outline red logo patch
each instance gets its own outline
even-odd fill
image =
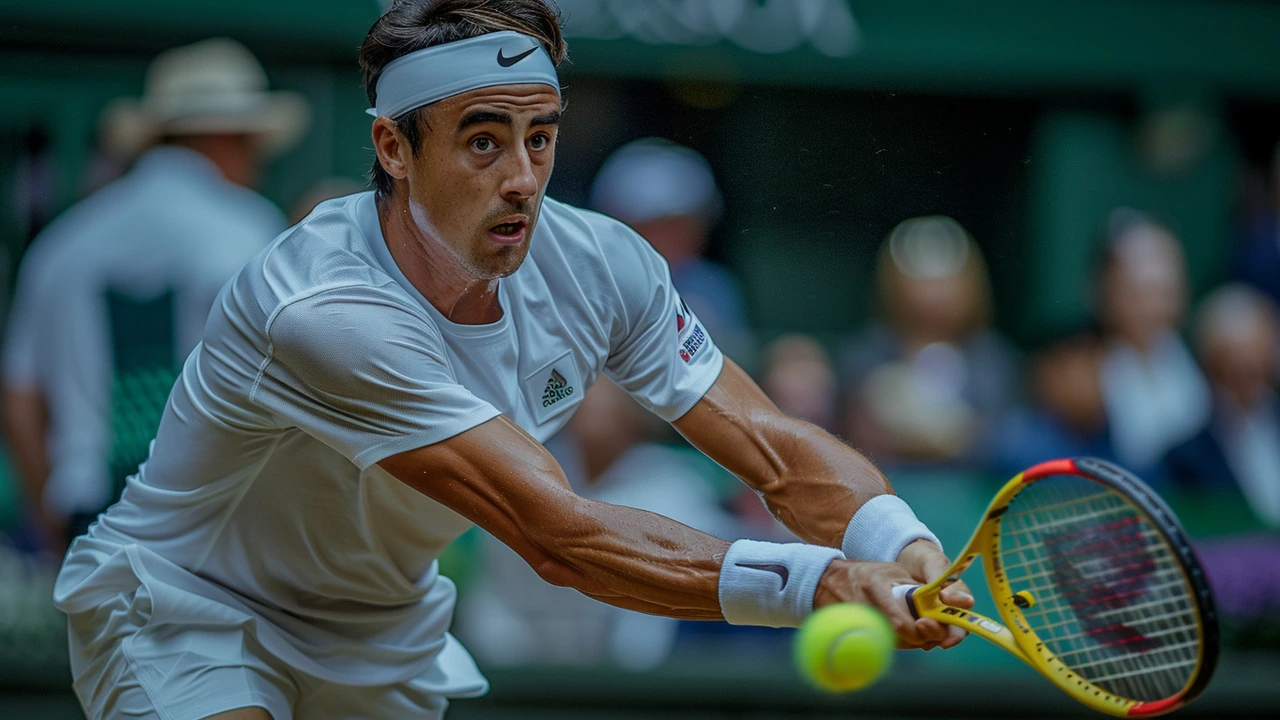
[[[682,298],[677,297],[677,310],[676,321],[678,333],[683,331],[688,323],[691,312],[689,308]]]

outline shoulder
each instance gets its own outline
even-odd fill
[[[356,387],[369,380],[384,380],[409,370],[408,365],[424,363],[447,366],[443,337],[424,312],[403,300],[390,286],[358,283],[317,288],[282,302],[266,321],[265,328],[271,360],[288,366],[299,376],[318,387]]]
[[[273,341],[319,343],[337,347],[364,347],[367,352],[374,348],[365,344],[374,341],[379,344],[393,341],[407,331],[415,336],[425,329],[433,330],[428,335],[436,336],[434,325],[426,314],[403,299],[394,286],[353,282],[314,287],[283,300],[267,320],[265,329]]]
[[[568,265],[578,283],[596,278],[626,296],[628,286],[638,284],[646,285],[655,280],[669,281],[669,270],[665,261],[644,238],[626,224],[600,213],[567,205],[549,198],[544,201],[541,223],[545,223],[546,239],[551,241],[531,251],[541,267],[552,254],[555,262]]]
[[[187,218],[194,216],[210,230],[224,235],[228,233],[242,236],[262,247],[287,227],[286,216],[273,202],[255,191],[217,177],[211,183],[193,184],[184,195],[184,200],[178,210]]]
[[[544,201],[530,252],[530,272],[540,275],[551,293],[564,301],[579,298],[592,307],[594,313],[603,313],[623,322],[637,313],[633,308],[651,301],[659,284],[670,282],[666,263],[642,237],[624,223],[599,213],[570,206],[548,198]]]
[[[547,197],[543,204],[541,221],[544,225],[553,244],[564,252],[585,258],[597,258],[608,264],[618,253],[629,254],[644,250],[652,252],[652,248],[638,233],[622,222],[601,213],[568,205]]]
[[[244,222],[258,226],[273,236],[277,234],[287,226],[286,216],[278,206],[270,200],[254,191],[237,185],[228,184],[227,192],[232,201],[238,206],[241,218]]]
[[[307,314],[302,310],[319,305],[326,310],[344,306],[347,317],[361,317],[366,324],[349,329],[364,338],[371,325],[362,313],[389,308],[425,319],[425,314],[381,266],[371,250],[366,233],[371,231],[362,222],[353,195],[350,202],[328,204],[282,234],[240,270],[225,292],[224,306],[229,314],[241,314],[264,330],[269,330],[278,315],[291,306],[296,306],[287,316],[301,322],[326,317],[323,313]]]
[[[394,286],[394,282],[380,265],[371,248],[371,241],[381,242],[381,236],[370,238],[369,233],[376,232],[376,214],[371,228],[368,219],[363,218],[358,196],[352,196],[344,202],[327,203],[296,225],[282,233],[246,269],[261,274],[277,291],[281,301],[331,286]]]

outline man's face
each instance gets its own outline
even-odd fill
[[[1185,306],[1185,268],[1182,254],[1176,238],[1159,228],[1145,226],[1130,230],[1118,249],[1116,257],[1104,276],[1104,315],[1112,330],[1129,341],[1144,347],[1164,333],[1176,328]]]
[[[475,279],[495,279],[512,274],[525,259],[553,165],[561,102],[553,89],[540,83],[482,88],[439,101],[428,109],[421,145],[408,162],[409,208],[414,220],[429,247],[424,248],[429,256],[442,249],[455,258],[461,270]]]
[[[1209,378],[1218,389],[1229,394],[1242,409],[1251,409],[1273,395],[1275,383],[1277,333],[1273,318],[1262,309],[1252,308],[1229,317],[1220,317],[1209,326],[1201,341],[1201,355]]]

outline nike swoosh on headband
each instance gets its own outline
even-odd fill
[[[775,573],[780,577],[781,581],[780,591],[785,588],[789,579],[789,570],[785,565],[777,564],[765,564],[743,563],[739,562],[734,564],[738,567],[760,570]]]
[[[499,48],[497,55],[497,61],[500,66],[505,67],[509,67],[519,62],[530,55],[537,50],[536,46],[512,57],[505,57],[503,53],[503,49]]]
[[[478,88],[517,84],[546,84],[559,95],[559,82],[554,64],[541,43],[531,36],[511,31],[500,31],[450,43],[430,47],[407,54],[388,63],[377,82],[375,107],[368,111],[369,115],[395,118],[415,108]]]

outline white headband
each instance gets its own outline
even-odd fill
[[[397,58],[384,68],[376,87],[377,107],[366,110],[369,115],[395,118],[415,108],[474,89],[500,85],[534,83],[551,85],[559,97],[559,84],[554,64],[540,42],[530,36],[512,31],[499,31],[464,40],[426,48]]]

